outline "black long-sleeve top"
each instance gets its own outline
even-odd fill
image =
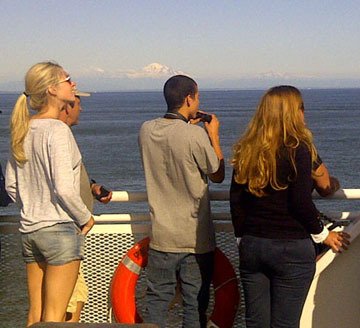
[[[305,145],[301,144],[295,151],[295,162],[297,173],[296,175],[290,161],[288,150],[284,150],[277,163],[277,175],[280,182],[288,184],[288,188],[281,190],[275,190],[269,186],[265,189],[266,195],[262,197],[258,197],[248,192],[247,185],[235,183],[233,174],[230,192],[230,204],[232,220],[236,237],[240,237],[246,234],[264,238],[277,239],[301,239],[308,238],[310,234],[317,234],[321,232],[323,228],[323,224],[318,218],[318,211],[313,203],[311,194],[312,190],[313,182],[311,175],[312,171],[312,165],[310,152]]]

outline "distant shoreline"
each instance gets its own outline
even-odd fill
[[[162,93],[162,90],[156,89],[141,89],[137,90],[133,89],[127,90],[112,90],[104,91],[84,90],[84,91],[96,94],[97,92],[102,94],[107,93],[151,93],[158,92]],[[201,88],[200,92],[201,91],[213,92],[225,91],[223,92],[240,91],[263,91],[268,89],[266,88],[260,87],[258,88]],[[300,90],[360,90],[360,87],[299,87]],[[20,95],[23,91],[0,91],[0,95],[18,94]]]

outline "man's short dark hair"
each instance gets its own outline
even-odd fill
[[[193,98],[197,92],[198,88],[196,82],[191,78],[187,76],[181,75],[176,75],[167,80],[167,82],[165,83],[163,91],[169,112],[176,112],[183,104],[185,99],[189,94]]]

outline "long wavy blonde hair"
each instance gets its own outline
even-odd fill
[[[11,149],[13,156],[18,163],[22,164],[26,162],[26,158],[23,145],[24,144],[24,140],[29,128],[30,115],[27,103],[27,98],[29,97],[29,103],[31,108],[36,111],[40,111],[47,104],[48,100],[47,89],[48,91],[49,86],[56,84],[59,80],[64,71],[61,66],[54,62],[42,62],[32,66],[28,71],[25,77],[25,92],[19,96],[12,112],[12,115],[10,120],[11,140]]]
[[[245,132],[233,148],[233,157],[231,163],[234,169],[235,175],[235,181],[240,184],[247,184],[249,192],[259,197],[266,195],[264,189],[269,185],[276,190],[282,190],[287,188],[288,184],[278,180],[277,169],[277,161],[279,158],[281,149],[287,148],[295,174],[296,174],[295,157],[295,151],[301,142],[309,149],[313,163],[317,157],[317,152],[313,143],[313,139],[311,131],[305,125],[303,114],[304,109],[302,97],[300,92],[295,86],[284,86],[277,86],[270,89],[263,95],[254,116],[250,122]]]

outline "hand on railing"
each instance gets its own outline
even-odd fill
[[[347,247],[350,243],[349,238],[350,240],[350,235],[345,232],[340,232],[330,231],[328,237],[322,243],[330,247],[334,252],[341,253],[343,248],[343,250],[347,250],[348,248]]]

